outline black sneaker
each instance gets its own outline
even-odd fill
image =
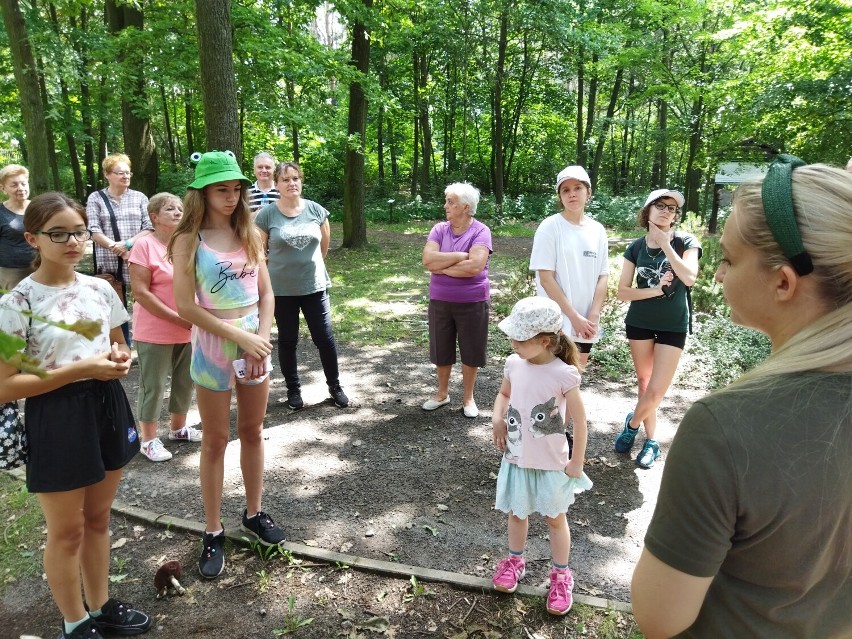
[[[206,532],[203,537],[203,546],[198,565],[200,574],[205,578],[212,579],[220,575],[224,568],[224,551],[225,535],[223,531],[215,535]]]
[[[333,401],[336,406],[343,408],[347,407],[349,404],[349,399],[339,384],[329,387],[329,392]]]
[[[301,389],[288,389],[287,394],[287,404],[291,409],[296,410],[302,409],[304,405],[300,390]]]
[[[105,639],[94,619],[90,618],[72,631],[71,633],[66,633],[63,627],[58,639]]]
[[[262,511],[252,518],[247,518],[247,511],[244,510],[241,526],[242,530],[250,534],[262,544],[266,546],[274,546],[286,540],[286,536],[283,530],[277,526],[275,524],[270,516]]]
[[[101,615],[92,619],[102,632],[123,635],[135,635],[147,632],[151,626],[151,619],[147,614],[133,608],[132,604],[122,602],[111,597],[101,608]]]

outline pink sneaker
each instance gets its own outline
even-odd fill
[[[550,584],[547,599],[547,611],[552,614],[557,615],[564,615],[570,611],[573,602],[572,591],[574,583],[573,576],[569,568],[563,569],[552,568],[550,575]]]
[[[511,555],[502,560],[497,564],[496,571],[494,576],[492,582],[496,590],[508,593],[513,593],[517,588],[519,580],[525,576],[525,561],[523,556]]]

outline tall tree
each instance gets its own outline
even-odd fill
[[[15,0],[0,0],[0,7],[7,32],[13,60],[14,75],[20,98],[21,116],[23,121],[26,140],[26,159],[29,166],[31,187],[34,195],[49,190],[50,165],[49,160],[47,125],[38,79],[40,74],[35,62],[35,58],[27,34],[27,28],[19,3]]]
[[[147,67],[143,47],[136,36],[142,34],[144,19],[143,13],[130,3],[118,5],[115,0],[105,0],[105,10],[109,31],[116,36],[126,30],[130,37],[123,38],[123,45],[120,49],[119,60],[123,70],[125,81],[120,84],[121,97],[122,127],[125,151],[130,158],[134,172],[134,187],[152,196],[157,190],[158,170],[157,152],[153,137],[145,87],[144,69]]]
[[[231,150],[241,164],[243,152],[234,69],[231,21],[231,0],[195,0],[201,80],[201,89],[208,150]]]
[[[349,100],[347,129],[348,137],[345,156],[344,177],[344,231],[343,246],[347,248],[359,248],[367,245],[366,220],[364,208],[365,188],[365,144],[367,101],[363,85],[369,70],[370,45],[368,32],[365,23],[365,11],[371,9],[374,0],[361,0],[364,8],[357,12],[351,33],[351,57],[350,64],[358,73],[349,84]]]

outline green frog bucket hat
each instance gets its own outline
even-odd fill
[[[196,164],[195,171],[195,179],[188,188],[201,189],[211,184],[234,180],[238,180],[249,186],[252,182],[242,172],[232,151],[210,151],[203,154],[195,152],[189,159]]]

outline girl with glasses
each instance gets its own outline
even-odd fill
[[[48,527],[44,555],[44,570],[51,593],[63,618],[60,639],[100,639],[107,633],[127,635],[145,633],[151,625],[149,616],[109,596],[110,540],[110,510],[124,467],[140,449],[136,424],[120,380],[128,375],[131,354],[120,329],[128,315],[113,288],[104,280],[75,272],[75,268],[83,256],[90,234],[84,209],[65,194],[48,192],[33,199],[24,216],[25,239],[36,250],[35,271],[0,300],[0,329],[27,342],[22,354],[39,361],[48,374],[42,378],[0,361],[0,403],[26,397],[25,426],[29,443],[26,481],[28,490],[36,494]],[[70,325],[85,320],[93,326],[86,336],[23,315],[21,311]]]
[[[624,252],[624,261],[618,287],[618,300],[631,302],[625,321],[627,336],[638,381],[638,401],[633,411],[627,414],[622,431],[615,441],[615,452],[626,454],[630,453],[640,426],[644,426],[646,438],[635,463],[642,468],[649,469],[660,455],[659,445],[656,439],[657,410],[674,377],[686,340],[689,318],[686,287],[692,286],[697,276],[701,247],[694,235],[673,231],[685,198],[680,192],[660,188],[649,195],[638,217],[639,226],[648,230],[645,236],[633,241]]]

